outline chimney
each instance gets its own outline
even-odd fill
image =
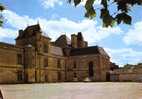
[[[84,45],[84,40],[81,32],[78,32],[77,39],[77,45],[79,48],[83,48],[85,44]]]
[[[77,48],[77,36],[74,34],[72,34],[71,37],[71,45],[73,48]]]
[[[23,34],[23,30],[19,30],[19,36],[20,38]]]
[[[88,47],[88,42],[86,41],[84,41],[84,47]]]

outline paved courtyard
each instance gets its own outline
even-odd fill
[[[105,83],[64,83],[46,84],[27,84],[9,85],[0,85],[0,90],[1,88],[4,98],[5,99],[142,99],[142,83],[115,83],[107,82]]]

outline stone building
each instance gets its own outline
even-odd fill
[[[110,58],[103,48],[98,46],[90,46],[89,48],[87,41],[85,41],[83,37],[81,32],[80,31],[77,35],[72,33],[71,37],[71,41],[66,35],[61,35],[56,41],[52,42],[50,38],[43,35],[39,24],[35,24],[37,25],[28,26],[25,30],[19,30],[19,34],[17,38],[14,40],[16,40],[16,44],[14,45],[0,42],[0,83],[32,83],[53,82],[78,81],[86,81],[84,80],[88,79],[91,81],[106,81],[107,72],[109,71],[111,67],[110,63]]]
[[[114,69],[115,70],[110,71],[110,81],[121,81],[122,82],[127,81],[131,81],[138,82],[136,81],[141,82],[142,82],[142,63],[136,65],[132,65],[128,64],[123,67]]]

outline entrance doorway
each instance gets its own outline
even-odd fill
[[[91,79],[94,75],[93,62],[89,62],[88,66],[89,64],[89,70],[88,68],[89,72],[89,76]]]
[[[106,74],[106,81],[110,81],[110,73],[108,71]]]
[[[38,82],[37,77],[37,71],[35,69],[35,82]]]

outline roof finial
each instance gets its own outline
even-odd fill
[[[39,18],[37,21],[38,26],[40,22],[39,23]]]

